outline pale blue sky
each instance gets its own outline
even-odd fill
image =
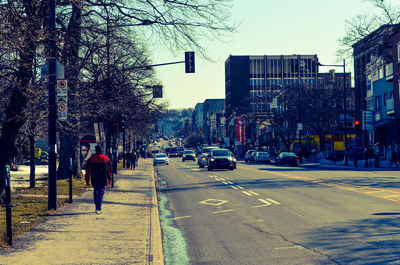
[[[207,61],[196,55],[196,74],[185,74],[183,64],[157,67],[156,72],[164,87],[164,100],[168,101],[170,109],[194,107],[198,103],[208,98],[224,98],[225,89],[224,78],[224,64],[229,55],[251,55],[316,54],[322,64],[338,64],[336,53],[339,46],[338,41],[345,34],[345,21],[363,12],[371,12],[371,4],[361,0],[233,0],[232,19],[239,24],[238,32],[232,35],[223,42],[204,40],[206,47],[214,62]],[[184,51],[178,51],[176,58],[171,52],[163,51],[158,46],[157,51],[153,49],[152,58],[154,63],[160,63],[184,60]],[[392,0],[392,4],[398,4],[400,0]],[[321,67],[321,72],[330,70]],[[343,71],[343,67],[336,70]],[[347,65],[348,69],[353,65]]]

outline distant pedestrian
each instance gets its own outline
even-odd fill
[[[131,169],[135,170],[136,166],[136,158],[137,160],[136,154],[134,150],[132,150],[131,154],[130,152],[130,157]]]
[[[357,150],[355,153],[354,151],[353,159],[354,167],[357,168],[358,159],[359,159]]]
[[[134,153],[136,153],[136,166],[135,164],[136,168],[138,165],[140,156],[139,151]]]
[[[102,154],[102,148],[100,145],[96,145],[95,150],[95,154],[90,157],[87,162],[86,167],[86,176],[85,174],[86,183],[89,187],[89,182],[90,180],[94,190],[94,197],[95,211],[97,214],[101,214],[103,198],[105,190],[105,187],[109,185],[113,177],[112,172],[112,167],[110,159],[106,156]]]
[[[391,161],[389,167],[390,169],[392,165],[394,163],[396,164],[396,168],[398,167],[397,154],[397,153],[394,146],[392,147],[391,156]]]

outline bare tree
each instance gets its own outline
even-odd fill
[[[345,36],[339,39],[339,43],[340,47],[337,52],[338,57],[343,58],[351,58],[353,54],[353,49],[352,45],[363,39],[383,25],[394,25],[400,23],[400,6],[396,6],[392,5],[391,1],[387,0],[364,0],[371,4],[377,12],[373,14],[364,13],[356,15],[356,16],[350,19],[346,20],[345,25],[346,27],[345,32]]]

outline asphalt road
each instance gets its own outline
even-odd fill
[[[314,170],[295,167],[279,167],[272,165],[251,165],[238,162],[238,169],[233,171],[199,169],[196,162],[189,161],[182,163],[180,158],[170,158],[170,165],[157,166],[156,170],[161,177],[168,182],[169,209],[173,212],[173,219],[176,226],[184,233],[191,264],[400,264],[400,172],[394,171],[387,172]]]

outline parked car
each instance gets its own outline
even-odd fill
[[[218,168],[221,169],[225,169],[234,170],[236,167],[236,159],[231,152],[227,149],[213,149],[209,154],[207,159],[208,163],[208,170],[211,171]]]
[[[167,155],[164,153],[158,153],[160,154],[155,154],[153,160],[153,165],[164,164],[168,165],[169,164],[169,160]]]
[[[251,162],[258,163],[270,163],[271,159],[270,160],[270,156],[268,152],[254,152],[252,158],[253,161]]]
[[[196,156],[193,150],[185,150],[183,153],[182,158],[182,162],[185,162],[187,160],[191,160],[195,161],[196,157]]]
[[[215,149],[219,149],[218,147],[214,146],[207,146],[202,149],[202,153],[198,156],[198,164],[200,168],[202,168],[207,165],[208,165],[207,156],[208,158],[209,152],[210,152]]]
[[[251,157],[254,152],[256,152],[256,150],[248,150],[245,155],[245,162],[251,162]]]
[[[299,165],[298,158],[295,153],[289,152],[282,152],[277,156],[275,161],[276,165],[285,165],[285,164],[289,165],[298,166]]]

